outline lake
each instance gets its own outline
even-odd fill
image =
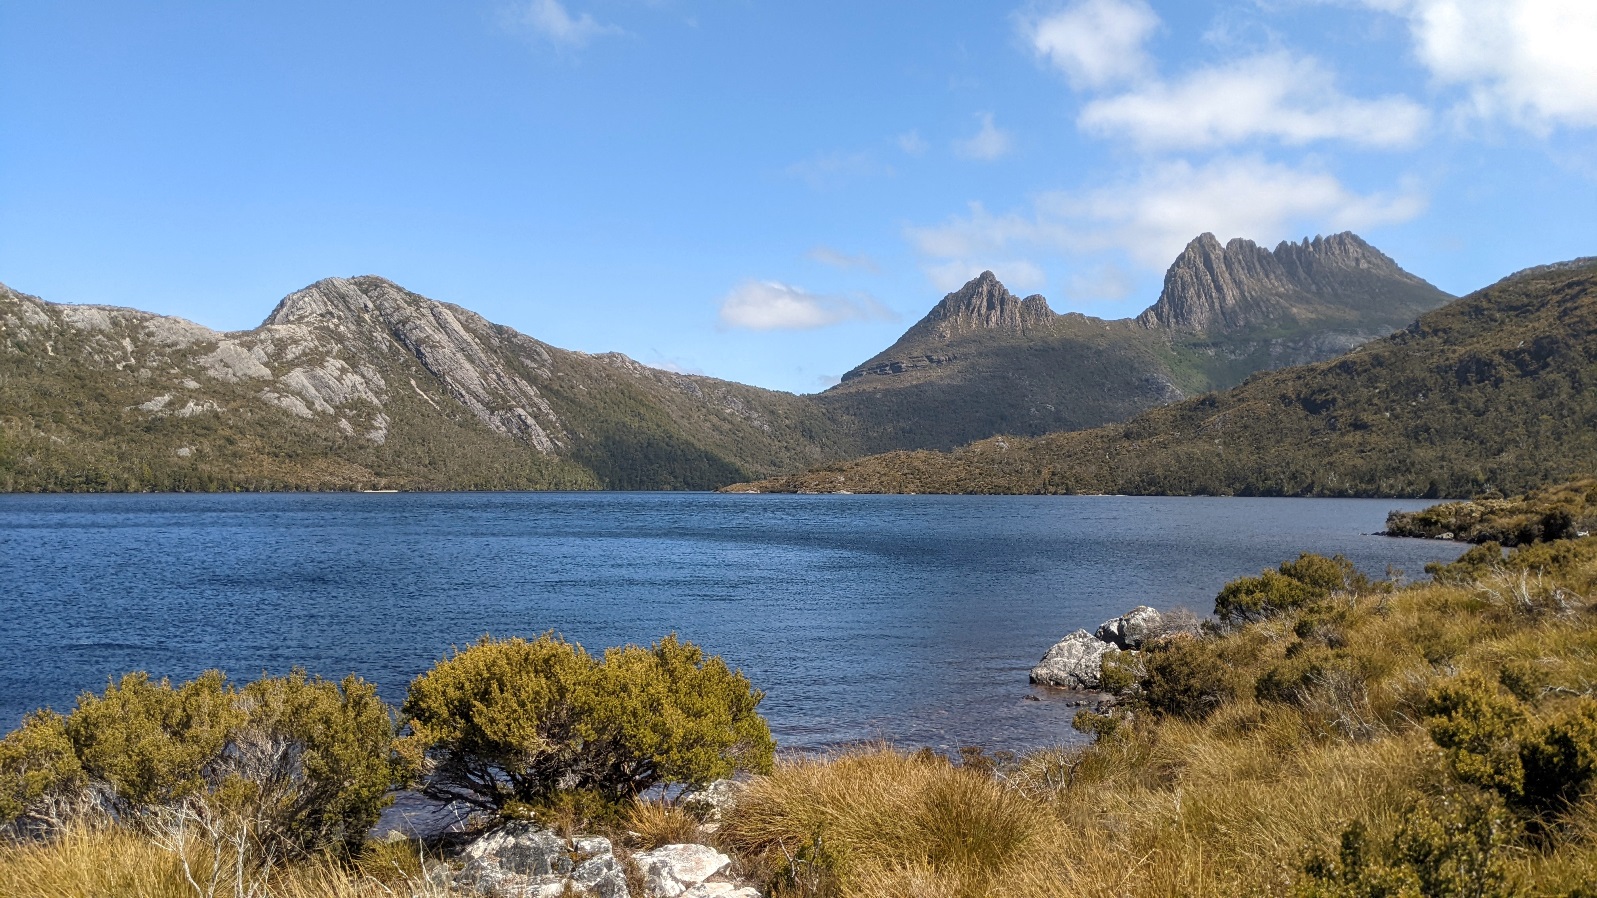
[[[1344,554],[1375,577],[1394,567],[1417,579],[1427,561],[1454,559],[1462,545],[1376,537],[1388,511],[1430,504],[1397,500],[1087,497],[803,496],[643,493],[458,493],[454,494],[0,495],[0,724],[8,730],[35,706],[69,709],[76,694],[131,669],[184,679],[215,666],[242,680],[299,666],[330,677],[358,672],[396,703],[410,680],[451,649],[480,637],[558,632],[594,651],[676,633],[722,656],[768,694],[762,708],[783,748],[804,749],[874,738],[946,750],[970,743],[1014,750],[1076,740],[1068,724],[1075,710],[1061,695],[1027,685],[1027,671],[1055,640],[1141,604],[1208,612],[1223,583],[1308,551]]]

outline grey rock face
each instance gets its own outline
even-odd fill
[[[469,862],[485,862],[511,873],[526,875],[566,874],[572,870],[572,863],[565,841],[553,833],[527,821],[507,823],[475,841],[465,849],[461,856]]]
[[[1102,657],[1115,647],[1112,643],[1104,641],[1084,630],[1078,629],[1050,648],[1043,658],[1030,672],[1030,683],[1072,689],[1095,689],[1101,686]]]
[[[1094,634],[1096,638],[1123,650],[1140,650],[1148,638],[1158,634],[1163,622],[1163,616],[1155,609],[1149,606],[1139,606],[1128,613],[1106,621],[1098,627]]]
[[[1398,266],[1394,261],[1350,232],[1295,243],[1283,242],[1271,251],[1245,239],[1234,239],[1222,246],[1213,234],[1205,233],[1191,241],[1167,272],[1160,299],[1136,319],[1146,328],[1207,332],[1231,332],[1307,314],[1312,317],[1364,310],[1379,315],[1384,309],[1394,316],[1392,328],[1399,327],[1409,315],[1441,303],[1447,296]]]
[[[651,851],[635,854],[632,859],[644,874],[646,894],[651,898],[678,898],[727,868],[731,863],[730,858],[707,846],[692,844],[672,844]]]
[[[967,283],[959,290],[949,294],[928,314],[926,321],[944,338],[963,332],[986,330],[1023,330],[1029,325],[1047,322],[1055,316],[1043,296],[1035,295],[1021,299],[1010,293],[991,271],[984,271],[981,275]]]

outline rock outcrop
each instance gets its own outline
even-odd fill
[[[1395,329],[1451,297],[1411,274],[1356,235],[1346,232],[1296,243],[1282,242],[1272,252],[1246,239],[1234,239],[1222,246],[1214,235],[1206,232],[1190,242],[1167,272],[1159,300],[1136,318],[1145,328],[1212,333],[1235,333],[1255,328],[1316,319],[1345,320],[1375,335]]]
[[[1104,656],[1113,651],[1137,652],[1150,641],[1164,634],[1167,627],[1166,617],[1152,607],[1143,605],[1117,617],[1105,621],[1092,633],[1079,629],[1068,635],[1050,648],[1041,660],[1030,672],[1030,683],[1074,690],[1093,690],[1102,687],[1102,667]]]
[[[568,840],[527,820],[502,824],[466,846],[460,854],[461,868],[451,874],[443,867],[430,879],[459,891],[498,898],[557,898],[574,895],[596,898],[630,898],[625,864],[630,863],[644,879],[644,898],[760,898],[759,892],[727,875],[732,859],[708,846],[688,843],[674,844],[630,855],[624,862],[608,838],[578,835]]]
[[[1103,655],[1116,648],[1113,644],[1100,639],[1083,629],[1078,629],[1051,647],[1038,664],[1030,672],[1030,681],[1034,684],[1077,690],[1098,689],[1101,684],[1101,672]]]
[[[1153,607],[1142,605],[1125,614],[1102,623],[1094,632],[1095,637],[1122,650],[1140,650],[1146,641],[1160,634],[1163,623],[1163,615]]]
[[[730,858],[707,846],[695,844],[673,844],[633,855],[632,861],[643,875],[648,898],[760,898],[756,889],[740,885],[723,875],[732,862]]]

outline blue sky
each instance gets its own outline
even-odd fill
[[[53,301],[130,305],[230,330],[256,326],[281,296],[322,277],[376,273],[568,349],[624,352],[649,364],[799,392],[816,391],[882,348],[967,277],[990,267],[1017,293],[1043,292],[1055,309],[1124,318],[1152,303],[1174,253],[1200,231],[1270,243],[1351,228],[1437,286],[1461,294],[1523,267],[1597,252],[1597,4],[1579,0],[1272,0],[1215,3],[1100,0],[1056,4],[691,2],[686,0],[462,0],[454,2],[0,2],[0,282]]]

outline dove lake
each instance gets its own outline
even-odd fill
[[[1223,584],[1308,551],[1345,555],[1373,578],[1398,572],[1421,579],[1425,563],[1455,559],[1461,544],[1379,537],[1387,511],[1424,508],[1425,501],[1228,498],[722,495],[695,493],[402,493],[398,494],[0,495],[0,722],[7,731],[36,706],[69,710],[77,694],[133,669],[181,680],[215,667],[242,681],[300,666],[331,678],[357,672],[397,704],[410,680],[452,649],[486,634],[532,636],[552,630],[592,651],[676,633],[741,669],[767,695],[762,707],[781,746],[792,751],[874,739],[947,750],[970,744],[1017,751],[1081,738],[1070,729],[1074,696],[1027,684],[1028,669],[1060,638],[1143,604],[1207,613]]]

